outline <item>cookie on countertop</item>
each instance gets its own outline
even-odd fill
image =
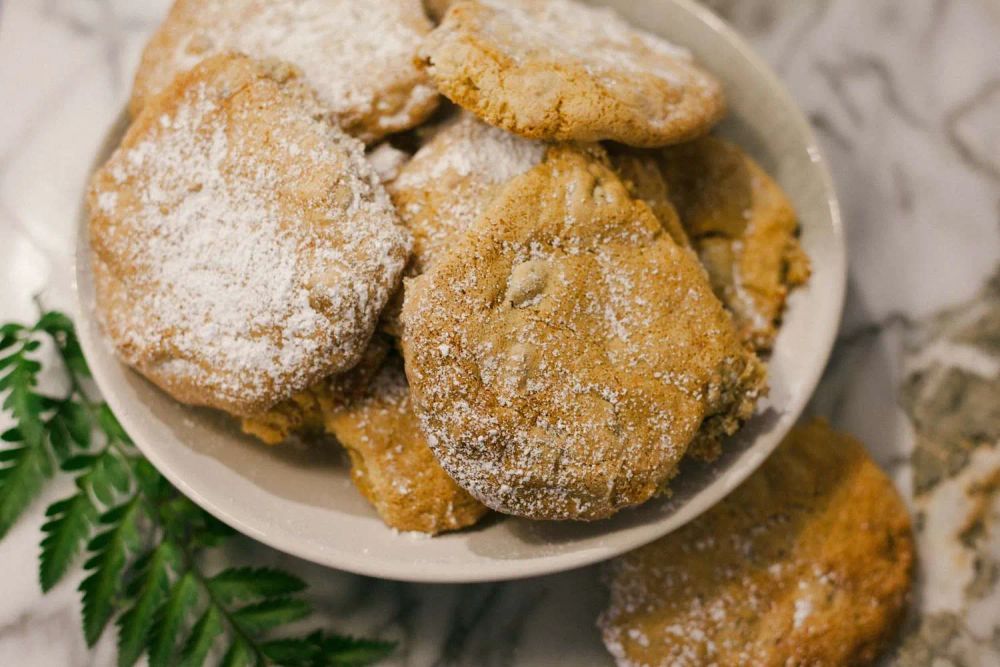
[[[219,408],[240,416],[259,414],[332,374],[354,367],[367,347],[381,309],[398,284],[412,242],[364,154],[362,143],[314,117],[318,104],[296,69],[283,63],[223,54],[205,61],[148,102],[109,161],[94,174],[88,195],[90,245],[107,276],[97,282],[97,315],[123,359],[181,402]]]
[[[723,115],[725,103],[720,83],[696,65],[688,52],[656,36],[634,28],[608,8],[595,8],[572,0],[475,0],[454,3],[420,49],[420,58],[434,83],[445,96],[489,123],[531,139],[590,142],[609,139],[634,146],[661,146],[694,138],[707,132]]]
[[[706,137],[696,141],[665,149],[657,155],[672,198],[682,222],[707,270],[716,293],[733,314],[742,335],[760,350],[769,350],[773,345],[790,288],[803,284],[809,279],[810,263],[798,240],[798,221],[792,205],[780,187],[754,160],[732,143],[713,137]]]
[[[452,240],[471,227],[503,184],[540,163],[547,148],[547,144],[524,139],[484,123],[465,111],[447,120],[417,152],[403,168],[388,189],[402,220],[414,236],[412,272],[418,274],[430,267]]]
[[[432,534],[461,529],[475,524],[489,510],[454,482],[441,467],[428,446],[412,408],[402,359],[392,354],[365,392],[343,406],[325,413],[325,427],[348,451],[351,461],[351,477],[358,489],[373,505],[384,522],[396,530]]]
[[[632,199],[598,147],[584,150],[566,146],[550,148],[542,164],[508,182],[472,228],[428,272],[408,281],[403,308],[403,348],[414,402],[427,439],[447,473],[493,510],[538,519],[599,519],[648,499],[662,489],[705,422],[713,421],[712,434],[734,429],[749,415],[764,384],[762,364],[739,340],[730,318],[713,293],[695,257],[672,240],[645,204]]]
[[[755,665],[781,667],[788,665],[869,665],[880,656],[903,618],[912,576],[914,549],[908,512],[892,484],[855,439],[832,430],[824,421],[817,421],[795,428],[771,458],[732,494],[700,518],[668,536],[613,561],[609,567],[610,604],[598,620],[605,644],[620,666]]]
[[[322,112],[348,133],[370,143],[385,135],[416,126],[432,113],[438,102],[438,93],[413,62],[419,46],[432,27],[419,0],[176,0],[167,17],[147,45],[137,71],[130,108],[134,117],[151,97],[168,86],[178,73],[188,70],[205,58],[225,51],[237,51],[254,57],[281,59],[302,68],[306,82],[316,90]]]

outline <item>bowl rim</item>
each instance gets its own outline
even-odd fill
[[[499,560],[486,564],[477,564],[473,571],[447,563],[422,562],[419,566],[377,560],[367,556],[328,551],[304,541],[290,542],[270,535],[253,522],[229,512],[201,489],[192,487],[177,470],[172,467],[156,446],[137,437],[136,445],[143,455],[183,494],[215,517],[251,538],[279,551],[325,566],[367,576],[418,583],[471,583],[521,579],[572,570],[603,561],[639,547],[678,529],[715,505],[752,474],[775,449],[781,439],[751,447],[759,457],[727,477],[725,484],[714,482],[705,489],[703,501],[672,529],[621,536],[610,549],[583,549],[525,560]],[[814,392],[829,361],[837,336],[846,296],[847,256],[845,232],[832,176],[814,133],[800,108],[775,72],[736,30],[710,10],[693,0],[669,0],[682,10],[691,14],[730,44],[759,74],[767,88],[767,93],[790,111],[793,132],[802,137],[817,174],[828,209],[832,240],[826,265],[834,278],[827,298],[831,303],[830,314],[835,324],[817,333],[815,345],[817,363],[802,378],[802,388],[784,408],[799,417]],[[89,247],[86,229],[87,212],[85,199],[81,204],[73,269],[76,316],[79,323],[93,315],[86,312],[84,286],[91,285]],[[143,430],[139,423],[140,417],[120,394],[101,389],[101,393],[127,432],[137,433]],[[99,346],[107,348],[108,343],[88,326],[78,326],[78,334],[85,356],[91,359]],[[98,167],[112,137],[127,126],[128,113],[124,109],[108,129],[90,173]],[[98,388],[114,385],[100,365],[92,365],[93,378]]]

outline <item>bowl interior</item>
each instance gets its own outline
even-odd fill
[[[773,74],[725,24],[688,0],[621,0],[610,3],[635,24],[691,49],[697,58],[725,83],[731,113],[718,131],[747,149],[786,189],[800,214],[803,243],[813,262],[815,272],[808,286],[794,292],[770,364],[771,394],[756,416],[726,445],[723,457],[712,465],[687,463],[673,485],[674,495],[596,523],[538,522],[495,516],[470,530],[426,540],[386,528],[350,482],[344,457],[335,443],[267,447],[241,434],[230,419],[210,411],[180,405],[119,362],[93,317],[94,297],[86,235],[86,212],[81,212],[77,257],[80,337],[88,360],[105,397],[141,450],[177,487],[210,512],[242,532],[273,547],[322,564],[363,574],[412,581],[463,582],[517,578],[559,571],[609,558],[669,533],[707,509],[734,488],[768,456],[799,415],[814,388],[829,355],[841,313],[845,276],[844,242],[830,180],[805,120]],[[124,115],[110,132],[97,164],[106,160],[126,128]]]

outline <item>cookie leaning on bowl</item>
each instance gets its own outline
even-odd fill
[[[679,667],[706,665],[870,665],[879,657],[903,619],[913,569],[914,547],[909,516],[894,486],[855,439],[834,431],[820,420],[795,428],[766,463],[738,489],[704,515],[669,536],[612,561],[608,569],[611,602],[598,621],[605,644],[621,667],[643,665]]]
[[[381,137],[416,126],[434,112],[440,96],[414,62],[418,47],[431,27],[419,0],[175,0],[167,17],[145,48],[136,76],[130,108],[134,116],[152,96],[168,86],[177,74],[190,69],[206,57],[233,50],[260,58],[277,58],[300,67],[308,84],[317,92],[321,112],[350,134],[370,143]]]
[[[421,61],[438,89],[451,100],[493,125],[532,139],[586,142],[612,140],[635,146],[660,146],[687,140],[707,132],[723,115],[725,106],[720,83],[693,63],[690,53],[656,36],[635,29],[609,9],[596,8],[570,0],[474,0],[451,4],[440,25],[431,32],[420,50]]]
[[[98,315],[121,358],[181,402],[218,408],[237,415],[254,416],[334,373],[354,367],[366,349],[380,311],[397,285],[412,242],[365,156],[360,142],[315,117],[321,107],[294,67],[274,61],[261,62],[233,54],[209,58],[147,103],[108,162],[95,173],[88,196]]]
[[[667,184],[669,196],[678,209],[681,222],[706,268],[717,295],[733,314],[741,334],[762,352],[773,347],[789,290],[806,282],[810,273],[810,263],[797,238],[799,227],[795,211],[782,189],[758,164],[736,145],[714,136],[646,154],[657,161]]]
[[[325,427],[347,450],[351,460],[351,477],[358,489],[373,505],[384,522],[395,530],[433,534],[469,527],[479,521],[489,510],[453,481],[441,467],[430,450],[412,408],[410,394],[401,358],[392,353],[368,387],[343,406],[324,412]]]
[[[542,164],[507,183],[473,227],[426,273],[407,282],[403,311],[403,348],[415,406],[428,441],[447,473],[489,507],[506,513],[538,519],[598,519],[649,499],[674,475],[678,461],[697,439],[735,430],[751,413],[764,384],[762,364],[739,341],[730,318],[713,294],[695,257],[672,240],[644,203],[633,200],[597,146],[587,150],[565,146],[550,149]],[[698,430],[710,419],[715,426],[707,432]]]

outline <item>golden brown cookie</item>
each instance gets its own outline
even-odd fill
[[[365,350],[379,314],[397,284],[411,245],[409,235],[398,223],[393,206],[363,154],[363,144],[313,117],[317,102],[294,68],[275,61],[262,62],[225,54],[205,61],[146,104],[111,158],[93,177],[89,194],[91,248],[110,276],[97,282],[97,311],[121,358],[180,401],[222,409],[238,415],[256,415],[332,374],[354,367]]]
[[[436,258],[440,257],[450,241],[471,227],[501,186],[512,178],[529,170],[541,161],[548,144],[525,139],[483,123],[470,114],[463,112],[444,124],[401,170],[399,175],[389,187],[389,192],[404,224],[409,228],[414,238],[411,266],[413,275],[421,273],[431,266]]]
[[[176,0],[168,16],[145,49],[136,76],[130,110],[135,116],[151,96],[167,87],[178,73],[188,70],[204,58],[226,51],[237,51],[259,58],[277,58],[302,68],[306,82],[315,89],[324,114],[350,134],[368,142],[391,133],[413,127],[429,116],[437,105],[438,94],[414,62],[418,47],[431,27],[419,0]]]
[[[716,293],[733,314],[742,335],[761,351],[772,347],[782,315],[789,288],[806,283],[810,272],[809,261],[797,240],[798,222],[793,207],[779,185],[737,146],[718,138],[706,137],[696,141],[665,149],[658,154],[671,198],[677,207],[683,224],[702,260]]]
[[[393,345],[384,334],[376,333],[356,366],[348,371],[328,377],[309,388],[276,405],[267,411],[241,420],[241,427],[244,432],[257,438],[269,445],[279,444],[293,435],[305,435],[319,433],[324,430],[326,415],[340,409],[366,392],[373,379],[380,370]]]
[[[690,247],[690,242],[682,225],[676,209],[670,199],[668,186],[663,176],[656,156],[648,151],[638,151],[616,146],[609,149],[611,165],[633,198],[645,202],[667,232],[679,246]]]
[[[433,534],[460,529],[475,524],[488,510],[454,482],[442,469],[429,448],[411,407],[409,392],[401,358],[392,354],[363,395],[341,408],[326,412],[325,426],[348,451],[352,462],[351,475],[357,487],[373,505],[384,522],[395,529]]]
[[[706,132],[725,113],[721,84],[694,64],[688,52],[655,36],[632,27],[613,12],[568,0],[480,0],[454,3],[420,49],[420,56],[431,78],[445,96],[491,124],[532,139],[589,142],[608,139],[636,146],[660,146],[690,139]]]
[[[620,666],[757,665],[762,667],[866,665],[874,663],[902,620],[911,580],[914,551],[909,516],[893,485],[854,438],[833,431],[823,420],[797,427],[761,469],[712,510],[676,532],[612,562],[609,568],[610,602],[599,621],[605,644]]]
[[[503,512],[538,519],[598,519],[651,498],[671,476],[704,420],[713,415],[733,428],[750,414],[764,380],[761,364],[738,339],[730,318],[717,300],[694,256],[671,240],[645,204],[633,200],[601,155],[569,147],[551,148],[542,164],[507,183],[473,227],[427,272],[407,283],[403,312],[403,348],[416,408],[429,443],[449,475],[486,505]]]

